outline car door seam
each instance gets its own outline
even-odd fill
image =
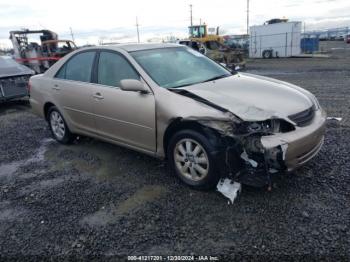
[[[64,109],[72,111],[77,111],[75,112],[83,113],[89,115],[91,115],[95,117],[99,117],[114,121],[119,122],[136,126],[148,129],[153,130],[153,128],[147,126],[141,125],[134,123],[121,120],[100,115],[79,110],[68,107],[64,107]]]

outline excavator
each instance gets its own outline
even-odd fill
[[[25,30],[10,31],[10,39],[12,43],[14,51],[14,59],[19,63],[29,67],[33,70],[38,74],[45,72],[50,66],[67,54],[78,48],[73,41],[69,40],[59,40],[57,34],[49,30],[33,30],[23,29]],[[40,43],[34,42],[29,42],[29,35],[33,34],[39,34]]]

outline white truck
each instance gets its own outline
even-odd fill
[[[300,42],[301,42],[301,30],[302,26],[301,22],[279,22],[269,23],[269,21],[264,24],[265,25],[254,26],[250,26],[249,52],[249,58],[263,58],[284,57],[288,57],[297,56],[301,54]]]

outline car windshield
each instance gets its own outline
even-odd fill
[[[175,88],[213,80],[230,76],[232,73],[200,53],[187,47],[172,47],[166,48],[136,51],[130,53],[134,58],[158,85],[165,88]]]

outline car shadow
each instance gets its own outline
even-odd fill
[[[18,99],[0,102],[0,115],[3,114],[11,113],[19,111],[24,111],[29,109],[30,108],[30,104],[28,98],[21,98],[23,99]]]

